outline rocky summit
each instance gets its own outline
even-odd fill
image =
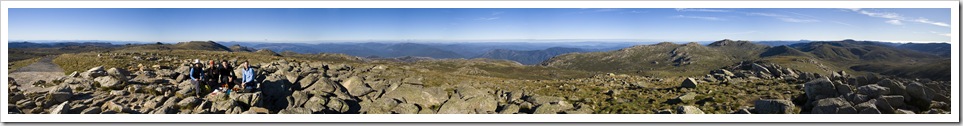
[[[864,52],[851,55],[827,55],[837,47],[829,48],[833,44],[770,47],[743,41],[724,40],[705,46],[694,43],[680,45],[669,43],[636,46],[611,52],[591,53],[570,53],[551,58],[539,65],[523,65],[513,61],[485,59],[431,59],[408,61],[363,58],[338,54],[305,54],[248,49],[240,46],[228,48],[213,42],[192,42],[173,45],[155,45],[112,47],[110,51],[96,51],[60,54],[36,62],[64,68],[53,72],[64,76],[19,76],[36,74],[19,73],[8,79],[9,113],[14,114],[637,114],[948,114],[951,110],[951,82],[940,78],[921,77],[924,73],[902,74],[897,72],[911,70],[902,65],[896,70],[880,72],[875,64],[849,65],[837,61],[879,63],[890,61],[894,64],[934,60],[935,59],[892,58],[901,56],[928,55],[904,50],[888,51],[887,55],[869,55]],[[249,92],[221,92],[209,93],[191,84],[189,65],[195,60],[224,59],[237,69],[242,61],[249,61],[255,73],[254,81],[259,84],[257,90]],[[849,50],[876,49],[868,53],[883,51],[881,47],[844,46]],[[240,76],[243,71],[236,69],[234,73]],[[19,71],[37,68],[28,66]],[[205,93],[198,97],[197,92]],[[938,56],[920,56],[926,58]]]
[[[390,78],[379,75],[386,74],[404,74],[384,66],[356,66],[315,62],[290,62],[281,60],[254,65],[261,91],[241,93],[214,93],[200,97],[193,96],[196,89],[185,77],[189,75],[186,64],[172,69],[163,69],[140,71],[133,74],[121,74],[116,71],[128,71],[121,68],[109,68],[105,73],[103,67],[96,67],[84,72],[80,76],[59,78],[53,81],[60,83],[46,90],[35,92],[19,91],[18,84],[11,80],[11,113],[37,114],[41,113],[60,114],[112,114],[117,113],[140,114],[318,114],[345,113],[388,114],[447,114],[470,113],[474,114],[519,113],[591,113],[586,106],[576,106],[560,97],[544,96],[522,91],[511,91],[472,86],[468,84],[449,87],[427,87],[420,77]],[[173,71],[170,76],[158,76],[157,71]]]

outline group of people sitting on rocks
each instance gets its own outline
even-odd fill
[[[257,89],[260,86],[254,81],[255,73],[246,60],[241,65],[242,72],[241,81],[236,81],[237,77],[234,72],[235,68],[226,60],[222,60],[219,64],[214,60],[209,60],[208,64],[204,65],[199,59],[195,59],[190,68],[190,73],[191,83],[196,86],[195,95],[199,97],[203,94],[219,92],[229,93],[232,92],[250,92]]]

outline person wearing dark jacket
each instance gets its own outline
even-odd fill
[[[218,71],[221,81],[220,83],[224,85],[226,90],[227,89],[229,90],[231,89],[235,86],[234,81],[235,76],[233,72],[234,68],[229,65],[227,60],[222,60],[222,61],[219,67]]]
[[[207,84],[210,88],[215,89],[216,89],[221,86],[219,86],[219,78],[217,70],[218,68],[214,61],[215,60],[209,60],[209,65],[208,63],[206,74],[206,78],[203,79],[207,80]]]

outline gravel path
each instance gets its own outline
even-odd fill
[[[62,68],[52,62],[53,59],[58,56],[45,56],[39,61],[24,67],[15,70],[8,75],[14,79],[19,85],[27,90],[39,90],[43,88],[36,87],[32,84],[39,80],[49,81],[55,79],[65,76]]]

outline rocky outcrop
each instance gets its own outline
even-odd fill
[[[373,91],[368,85],[364,83],[364,80],[360,77],[355,76],[349,78],[341,83],[343,87],[347,88],[348,93],[352,95],[353,96],[360,96],[364,95]]]
[[[51,108],[50,113],[53,114],[67,114],[70,109],[70,106],[67,104],[70,102],[66,101],[58,105]]]
[[[795,105],[789,101],[788,100],[768,99],[763,99],[759,100],[755,100],[754,105],[756,113],[761,114],[790,114],[794,113]]]
[[[827,98],[825,99],[821,99],[817,101],[812,111],[813,114],[855,114],[858,112],[855,107],[852,106],[851,103],[840,98]]]
[[[82,78],[91,79],[103,76],[107,76],[107,70],[106,72],[103,66],[98,66],[100,67],[95,67],[90,69],[85,72],[81,73]]]
[[[946,82],[906,79],[881,76],[870,76],[838,75],[834,77],[826,77],[818,74],[798,71],[773,64],[757,63],[746,63],[731,67],[710,71],[706,77],[676,78],[644,77],[613,73],[543,85],[547,88],[558,88],[565,92],[596,92],[598,96],[554,96],[538,94],[543,87],[527,88],[507,88],[486,84],[491,82],[471,80],[456,80],[440,82],[414,72],[430,70],[380,65],[318,62],[299,62],[279,60],[271,62],[252,64],[260,89],[254,92],[221,92],[195,97],[194,92],[205,92],[196,88],[189,82],[186,64],[158,67],[154,69],[132,72],[119,68],[94,67],[85,72],[48,82],[45,90],[25,91],[15,83],[10,84],[10,112],[35,114],[41,113],[94,114],[140,113],[151,114],[328,114],[341,113],[364,114],[566,114],[619,113],[599,105],[639,105],[638,103],[671,104],[650,112],[661,113],[694,114],[714,113],[781,114],[810,113],[814,114],[845,113],[885,114],[900,113],[949,113],[950,107],[949,87]],[[765,90],[770,85],[759,79],[775,80],[798,91],[785,92],[796,98],[762,96],[751,105],[735,107],[730,110],[720,110],[718,101],[734,99],[718,97],[717,92],[733,93],[711,89],[720,86],[743,86]],[[625,97],[637,95],[635,91],[657,91],[670,93],[658,98],[633,99]],[[596,84],[599,89],[579,88],[584,84]],[[533,82],[527,81],[516,81],[521,84]],[[739,85],[745,83],[753,85]]]
[[[878,98],[883,95],[888,94],[890,93],[889,88],[884,87],[874,84],[870,85],[861,86],[857,88],[858,94],[866,95],[870,97],[871,98]]]
[[[909,94],[911,100],[908,102],[909,104],[921,109],[921,110],[925,110],[930,108],[933,100],[937,96],[935,92],[931,88],[924,86],[924,85],[917,82],[911,82],[913,83],[909,83],[906,87],[906,91],[908,95]]]
[[[94,79],[94,80],[99,83],[101,88],[114,89],[120,89],[124,88],[126,83],[119,79],[109,76],[101,76]]]
[[[702,110],[695,106],[680,106],[676,108],[676,110],[678,113],[679,114],[705,114]]]
[[[174,67],[159,67],[149,70],[132,72],[119,68],[105,69],[101,67],[93,68],[76,77],[63,77],[64,83],[45,91],[42,99],[35,100],[31,97],[19,98],[27,95],[16,95],[11,102],[19,104],[14,109],[31,111],[23,113],[73,113],[96,114],[131,113],[169,114],[298,114],[347,113],[450,114],[539,113],[551,114],[568,113],[592,113],[590,106],[574,104],[560,97],[544,96],[518,91],[510,91],[478,87],[469,84],[453,87],[426,86],[421,77],[413,76],[391,77],[382,75],[404,75],[400,73],[384,73],[388,72],[400,72],[384,66],[355,66],[344,64],[310,63],[290,62],[282,60],[276,62],[252,64],[258,74],[256,81],[261,84],[258,92],[230,93],[218,92],[195,98],[193,92],[200,91],[184,77],[188,75],[186,65]],[[98,88],[74,88],[86,86]],[[502,106],[515,106],[507,108]]]
[[[823,114],[898,114],[937,112],[944,109],[930,110],[933,103],[944,103],[944,101],[933,99],[935,97],[941,97],[941,95],[935,95],[936,89],[945,90],[945,88],[931,88],[937,85],[944,85],[939,82],[930,81],[933,86],[929,86],[922,84],[916,80],[885,78],[880,79],[877,75],[859,76],[855,76],[849,75],[844,72],[836,72],[833,78],[822,78],[810,81],[804,84],[807,102],[806,100],[802,113]],[[861,86],[855,87],[849,85],[859,85]]]
[[[834,97],[839,96],[838,91],[836,88],[834,83],[832,82],[827,78],[820,78],[822,79],[817,79],[813,81],[808,82],[804,84],[805,89],[805,93],[809,99],[813,99],[813,100],[817,99],[830,98]]]
[[[684,79],[681,85],[681,87],[686,88],[696,88],[698,86],[698,82],[695,79],[691,78],[688,78]]]

